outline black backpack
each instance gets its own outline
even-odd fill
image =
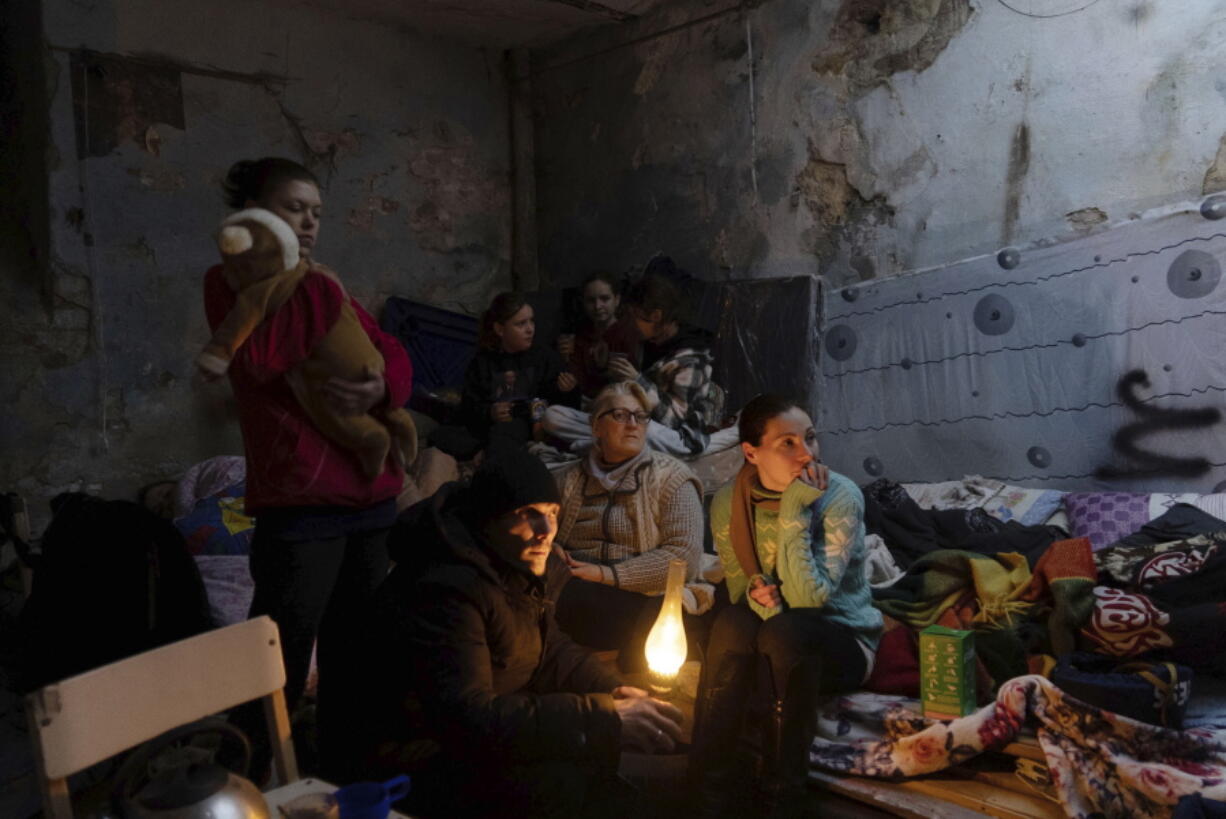
[[[51,504],[54,516],[43,537],[31,593],[18,620],[22,655],[19,677],[26,691],[214,628],[201,575],[176,527],[134,502],[102,499],[78,493],[57,495]]]

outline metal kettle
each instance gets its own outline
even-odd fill
[[[123,762],[112,793],[114,803],[124,819],[270,819],[270,811],[259,789],[246,778],[227,769],[213,759],[211,754],[189,745],[188,740],[214,733],[237,750],[241,764],[234,765],[245,775],[251,759],[250,743],[239,729],[221,719],[209,718],[167,732],[143,745]]]

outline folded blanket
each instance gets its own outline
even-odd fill
[[[1226,532],[1209,535],[1199,535],[1163,543],[1149,543],[1132,545],[1116,544],[1093,554],[1101,580],[1105,584],[1128,590],[1139,590],[1174,578],[1197,573],[1203,568],[1209,557],[1226,546]]]
[[[1119,658],[1137,657],[1152,651],[1163,651],[1170,659],[1187,665],[1198,671],[1220,676],[1226,673],[1226,607],[1217,602],[1182,604],[1161,602],[1148,595],[1102,586],[1093,588],[1094,606],[1092,615],[1081,630],[1079,637],[1083,648]]]
[[[1156,603],[1169,609],[1194,605],[1226,602],[1226,548],[1218,548],[1205,555],[1203,561],[1195,560],[1194,570],[1186,573],[1174,573],[1170,576],[1152,578],[1143,585],[1144,590]]]
[[[1177,505],[1139,531],[1094,554],[1100,580],[1106,585],[1095,588],[1093,615],[1080,632],[1083,647],[1119,658],[1134,657],[1152,651],[1163,651],[1164,657],[1214,675],[1226,674],[1226,532],[1222,521],[1188,505]]]

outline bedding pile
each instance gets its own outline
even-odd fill
[[[1029,719],[1035,724],[1059,799],[1070,815],[1166,816],[1181,794],[1226,794],[1226,731],[1204,727],[1181,732],[1135,721],[1073,698],[1046,679],[1058,661],[1076,651],[1093,651],[1112,667],[1134,662],[1188,666],[1201,678],[1226,677],[1226,519],[1226,496],[1066,493],[1020,489],[973,476],[960,482],[904,486],[882,478],[864,488],[867,530],[880,537],[903,573],[873,590],[874,603],[886,616],[886,628],[866,690],[890,696],[864,703],[841,697],[826,716],[823,732],[813,747],[812,764],[840,772],[881,777],[902,777],[935,771],[1008,743]],[[955,721],[926,720],[900,699],[919,696],[918,630],[933,624],[975,630],[980,711]],[[1161,695],[1187,702],[1188,686],[1182,683]]]

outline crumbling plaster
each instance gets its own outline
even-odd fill
[[[49,305],[39,301],[38,281],[6,277],[1,339],[8,363],[0,382],[11,420],[3,426],[0,487],[25,492],[41,519],[51,493],[81,486],[119,497],[157,476],[172,475],[205,456],[242,451],[228,385],[203,385],[194,377],[192,359],[207,337],[201,294],[202,273],[217,260],[210,236],[225,211],[218,185],[232,160],[276,153],[306,162],[324,182],[325,216],[318,257],[341,273],[350,291],[374,311],[392,293],[472,313],[509,284],[510,236],[506,74],[501,54],[440,42],[333,11],[232,1],[203,4],[174,0],[45,0],[43,18],[50,122],[48,212],[29,217],[49,225]],[[107,100],[93,116],[74,111],[73,56],[82,50],[123,57],[108,77]],[[165,98],[181,100],[181,128],[151,113],[145,71],[163,78]],[[115,145],[99,155],[78,151],[79,127],[109,123]],[[31,267],[28,253],[14,252],[5,269]]]
[[[1036,14],[1020,14],[997,0],[775,0],[745,5],[696,0],[673,5],[618,31],[605,30],[536,56],[535,75],[542,266],[563,277],[601,268],[631,269],[664,250],[697,275],[714,278],[822,272],[835,284],[932,266],[994,251],[1006,244],[1067,236],[1223,185],[1218,141],[1226,134],[1226,91],[1219,74],[1226,52],[1226,2],[1095,4],[1050,0],[1024,5]]]

